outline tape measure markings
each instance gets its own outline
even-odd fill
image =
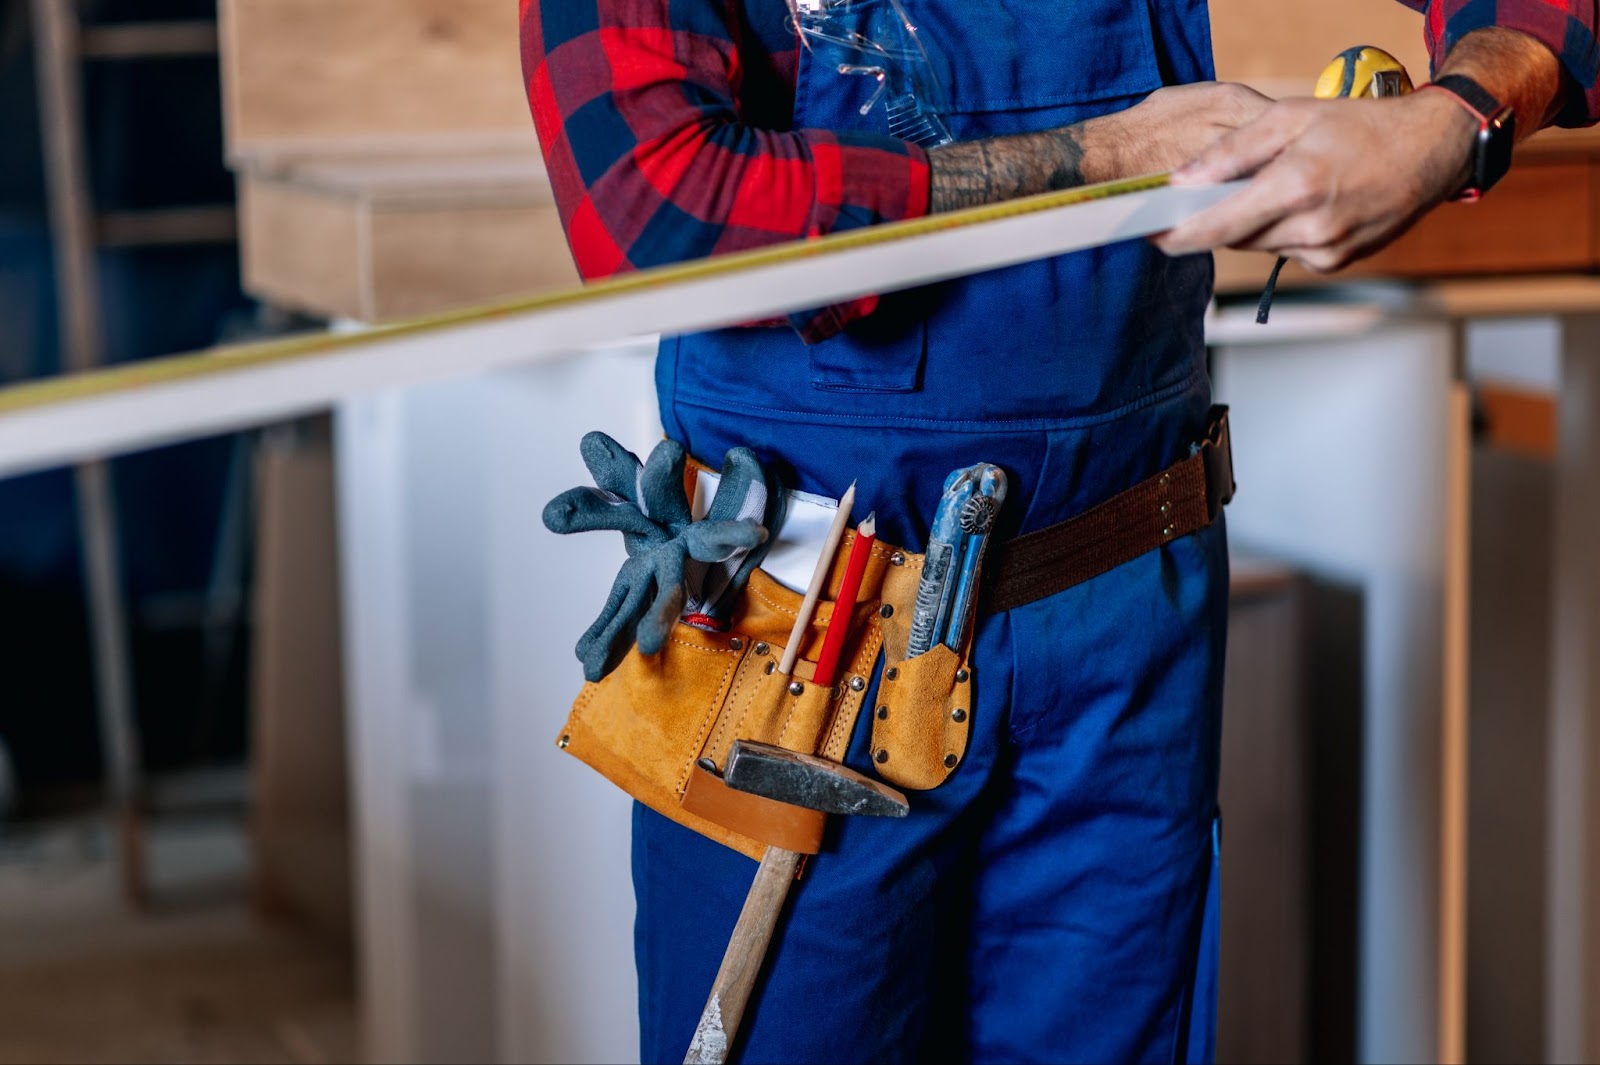
[[[1169,227],[1231,192],[1233,186],[1169,187],[1164,174],[1054,193],[625,275],[592,286],[446,313],[353,334],[306,336],[221,348],[0,389],[0,475],[267,422],[321,408],[348,396],[382,388],[411,385],[552,357],[642,333],[672,333],[735,324],[875,292],[885,292],[1147,234]]]
[[[1169,183],[1165,174],[1088,186],[814,238],[621,275],[582,287],[436,314],[349,334],[323,333],[226,346],[19,384],[0,389],[0,414],[91,395],[237,369],[297,357],[307,357],[508,314],[520,314],[602,300],[615,295],[837,253],[1162,187]]]

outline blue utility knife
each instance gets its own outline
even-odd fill
[[[953,603],[966,534],[961,525],[961,515],[968,502],[978,491],[978,479],[974,474],[975,466],[951,472],[945,483],[941,500],[934,519],[914,606],[907,653],[910,658],[924,653],[940,640],[947,627]]]

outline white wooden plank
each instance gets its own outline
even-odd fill
[[[725,269],[646,284],[633,281],[591,287],[580,295],[548,297],[359,334],[330,336],[289,356],[266,357],[272,346],[234,348],[189,358],[180,377],[149,363],[98,379],[118,385],[99,394],[49,397],[46,389],[21,385],[0,395],[0,475],[13,474],[276,421],[380,389],[413,385],[541,360],[636,335],[675,333],[735,324],[878,292],[901,289],[1163,231],[1234,191],[1238,185],[1158,188],[1044,210],[1023,212],[969,224],[952,214],[946,227],[893,226],[809,242],[801,253],[772,261],[761,254],[723,259]],[[446,330],[451,343],[437,342]]]

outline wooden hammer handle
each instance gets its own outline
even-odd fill
[[[770,846],[764,855],[736,925],[685,1059],[685,1065],[720,1065],[725,1062],[748,1003],[801,858],[798,853]]]

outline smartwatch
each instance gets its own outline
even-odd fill
[[[1479,128],[1473,144],[1473,176],[1457,196],[1457,200],[1476,201],[1500,180],[1510,168],[1515,134],[1515,115],[1512,108],[1501,104],[1493,95],[1472,79],[1463,75],[1451,74],[1423,86],[1447,93],[1478,120]]]

